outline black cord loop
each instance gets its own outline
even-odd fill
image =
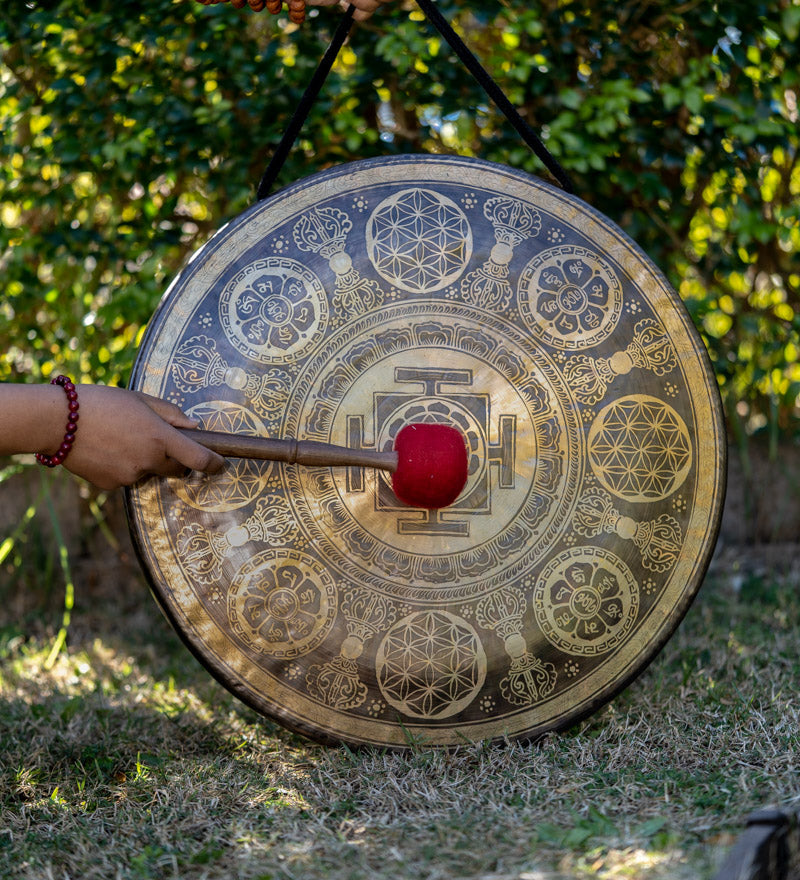
[[[256,198],[259,202],[268,196],[282,168],[337,57],[352,28],[355,7],[351,3],[344,14],[331,42],[321,60],[295,111],[257,188]]]
[[[460,60],[534,153],[567,193],[574,193],[574,187],[568,174],[548,150],[538,136],[522,117],[499,86],[453,29],[431,0],[415,0],[428,19],[445,39]]]
[[[500,87],[460,38],[435,6],[432,0],[416,0],[417,4],[481,87],[564,190],[570,194],[575,192],[573,184],[568,174],[508,99]],[[257,199],[262,200],[268,196],[293,145],[352,27],[354,6],[350,4],[282,137],[257,189]]]

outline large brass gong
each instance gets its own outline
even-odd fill
[[[156,596],[180,635],[215,677],[249,705],[291,728],[323,741],[405,746],[411,738],[438,746],[499,737],[532,737],[570,724],[601,706],[642,671],[673,632],[700,586],[718,530],[724,489],[725,439],[716,385],[700,340],[677,296],[641,251],[619,228],[576,198],[510,168],[464,158],[410,156],[351,164],[311,176],[260,203],[219,231],[192,259],[169,289],[143,341],[132,386],[175,402],[210,430],[314,440],[363,448],[389,449],[400,427],[413,422],[447,423],[462,431],[469,448],[469,482],[452,507],[432,512],[399,504],[383,472],[232,460],[221,476],[147,480],[128,492],[131,530]]]

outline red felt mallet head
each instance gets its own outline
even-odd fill
[[[411,424],[402,428],[397,435],[394,448],[398,455],[397,467],[392,476],[392,488],[398,498],[412,507],[434,509],[445,507],[453,503],[463,490],[468,477],[468,460],[466,447],[462,434],[451,426],[439,424]]]
[[[393,451],[352,448],[314,441],[307,441],[290,438],[266,438],[191,429],[178,429],[186,436],[222,455],[300,464],[308,466],[337,466],[378,468],[392,473],[392,489],[401,501],[415,508],[435,509],[451,505],[463,490],[468,477],[468,458],[465,440],[458,430],[448,425],[422,423],[407,425],[398,432]]]

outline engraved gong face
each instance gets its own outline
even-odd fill
[[[413,509],[396,500],[387,474],[372,469],[308,467],[231,459],[221,475],[146,480],[127,492],[131,531],[157,598],[188,646],[223,684],[253,708],[319,740],[404,747],[411,738],[439,746],[500,737],[531,737],[565,727],[598,708],[641,672],[673,632],[701,584],[718,529],[724,488],[725,442],[716,388],[701,342],[676,295],[644,255],[617,227],[579,200],[518,171],[472,159],[411,156],[359,162],[309,177],[259,204],[218,232],[172,284],[148,330],[134,370],[133,387],[175,402],[209,430],[312,440],[365,449],[390,450],[400,429],[411,423],[448,424],[462,432],[468,451],[468,482],[455,503],[442,510]]]

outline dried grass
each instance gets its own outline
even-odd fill
[[[36,627],[43,605],[55,631],[61,618],[41,595],[13,596],[14,619],[0,617],[0,876],[25,880],[110,880],[114,878],[390,880],[553,880],[557,878],[699,878],[712,876],[748,812],[768,804],[800,809],[797,754],[800,731],[800,596],[797,576],[745,575],[727,560],[708,581],[684,623],[649,669],[621,696],[588,722],[535,744],[471,745],[447,752],[418,748],[402,754],[325,748],[309,743],[258,717],[209,679],[171,633],[132,570],[112,586],[76,568],[77,601],[67,650],[48,672],[43,668],[53,631]],[[8,613],[11,584],[1,583],[0,596]]]

